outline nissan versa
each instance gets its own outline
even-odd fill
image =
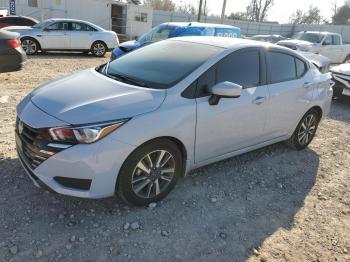
[[[165,40],[134,51],[110,63],[49,82],[32,91],[17,107],[16,139],[18,155],[25,169],[36,185],[67,195],[89,198],[99,198],[111,196],[117,192],[126,202],[136,205],[143,205],[163,199],[174,187],[178,179],[191,169],[285,140],[298,150],[305,148],[312,141],[321,118],[329,112],[332,95],[329,75],[320,73],[317,68],[293,50],[265,43],[247,40],[212,37],[186,37]]]

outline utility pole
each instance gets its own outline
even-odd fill
[[[202,8],[202,4],[203,0],[200,0],[199,3],[198,16],[197,21],[200,22],[201,18]]]
[[[226,4],[227,0],[223,0],[222,12],[221,17],[221,24],[224,24],[225,16]]]

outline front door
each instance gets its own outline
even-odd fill
[[[70,49],[70,45],[69,22],[57,22],[50,25],[43,29],[42,36],[42,42],[41,47],[44,49],[57,49],[59,50]]]
[[[201,76],[197,83],[197,122],[196,131],[195,160],[197,163],[211,159],[264,141],[265,137],[264,131],[267,111],[266,102],[268,98],[267,87],[264,82],[264,73],[261,67],[263,65],[261,51],[249,48],[237,51],[227,56]],[[222,98],[217,105],[209,105],[208,100],[210,94],[208,91],[214,84],[225,81],[229,81],[243,86],[240,98]]]

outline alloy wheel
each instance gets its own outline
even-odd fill
[[[27,53],[25,54],[31,55],[36,53],[37,51],[37,45],[33,40],[27,39],[22,41],[22,46],[23,50]]]
[[[105,44],[99,43],[95,43],[93,47],[93,53],[97,56],[103,56],[105,54],[106,50],[105,46],[103,45]]]
[[[317,117],[313,114],[308,114],[310,115],[306,116],[300,126],[298,133],[298,141],[301,145],[305,145],[309,143],[313,138],[313,137],[315,134],[317,126]]]
[[[164,192],[171,182],[174,176],[175,170],[175,163],[174,156],[165,150],[157,150],[148,154],[141,159],[136,166],[132,175],[132,187],[133,191],[138,197],[145,198],[153,198]]]

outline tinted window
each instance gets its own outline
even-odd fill
[[[333,45],[340,45],[341,44],[340,37],[341,36],[335,35],[332,36],[333,40]]]
[[[298,78],[302,76],[306,71],[307,68],[306,67],[305,63],[299,59],[297,58],[295,58],[296,67],[297,75]]]
[[[68,22],[57,22],[59,23],[55,23],[47,27],[46,28],[46,29],[51,30],[68,30]]]
[[[90,26],[86,24],[82,23],[72,22],[72,30],[75,31],[95,31],[95,29],[94,29]]]
[[[296,78],[296,70],[295,61],[293,56],[281,53],[275,52],[269,52],[270,69],[271,77],[271,82],[274,83],[291,80]]]
[[[109,64],[108,74],[122,76],[143,82],[146,85],[151,88],[165,89],[174,85],[192,72],[210,58],[218,54],[224,50],[222,48],[209,45],[179,41],[162,41],[129,53],[115,60]]]
[[[259,85],[260,73],[260,64],[259,51],[255,50],[250,51],[236,52],[230,55],[225,58],[218,64],[217,75],[217,82],[221,82],[228,81],[241,85],[244,87],[254,87]]]

